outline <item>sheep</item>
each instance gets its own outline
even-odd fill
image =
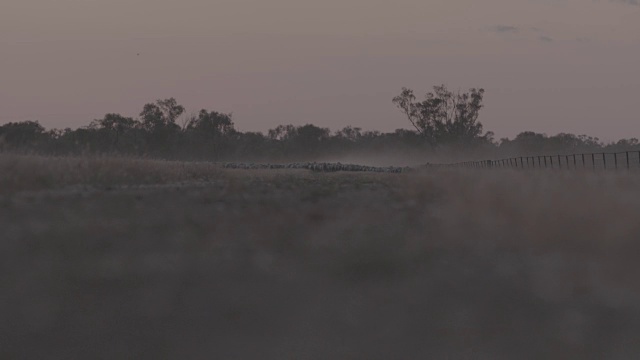
[[[223,165],[224,168],[235,169],[305,169],[316,172],[336,172],[340,171],[357,172],[399,173],[406,172],[413,170],[411,167],[395,167],[391,166],[383,167],[366,166],[353,164],[343,164],[339,162],[335,163],[321,162],[307,162],[305,163],[271,164],[272,163],[227,163]]]

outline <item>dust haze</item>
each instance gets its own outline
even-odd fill
[[[480,359],[539,358],[629,359],[639,352],[640,317],[639,250],[640,175],[637,170],[614,172],[489,169],[430,170],[397,174],[349,173],[321,173],[302,170],[226,170],[216,164],[103,157],[68,158],[0,154],[0,226],[2,230],[3,304],[0,314],[4,344],[0,353],[7,358],[215,358],[308,359],[469,358]]]
[[[640,353],[640,129],[637,104],[640,97],[640,7],[637,0],[426,0],[269,0],[135,0],[1,0],[0,23],[0,359],[368,359],[636,359]]]

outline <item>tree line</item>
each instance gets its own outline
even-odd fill
[[[0,126],[0,151],[16,151],[60,155],[99,154],[116,154],[174,159],[191,159],[221,161],[234,160],[279,160],[286,161],[326,159],[359,152],[369,154],[392,152],[429,156],[446,153],[469,157],[487,157],[508,154],[533,155],[568,152],[589,152],[640,149],[637,138],[623,139],[614,143],[605,143],[594,137],[562,133],[553,136],[529,131],[520,133],[513,139],[495,140],[492,131],[484,132],[482,123],[477,120],[483,105],[484,90],[473,88],[466,92],[452,92],[443,85],[435,87],[419,102],[411,89],[404,88],[392,101],[406,117],[414,129],[399,129],[392,132],[364,131],[360,128],[348,126],[336,131],[310,124],[298,126],[281,125],[266,132],[241,132],[235,128],[232,114],[203,109],[196,114],[186,116],[184,107],[173,98],[159,100],[144,105],[138,117],[128,117],[112,112],[77,129],[46,129],[36,121],[10,122]]]

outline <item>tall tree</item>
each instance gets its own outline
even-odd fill
[[[493,134],[489,133],[483,135],[483,125],[477,121],[479,113],[483,106],[484,89],[471,89],[467,92],[459,92],[455,93],[447,89],[444,84],[433,88],[433,92],[427,93],[423,101],[417,101],[412,89],[403,88],[401,94],[393,98],[393,102],[407,117],[418,133],[422,134],[430,143],[435,144],[450,142],[470,143],[477,140],[490,138]]]
[[[108,113],[101,119],[94,120],[89,126],[98,130],[104,131],[111,140],[112,144],[117,146],[122,136],[127,133],[132,131],[136,127],[137,123],[133,118],[123,116],[119,114],[112,113]]]
[[[237,132],[234,128],[231,114],[226,114],[213,111],[210,112],[202,109],[197,116],[191,116],[186,123],[184,132],[190,147],[198,152],[209,155],[216,159],[223,155],[225,151],[232,147],[231,143],[234,139]]]
[[[153,132],[162,129],[170,128],[171,129],[176,129],[180,127],[176,124],[176,120],[184,113],[185,109],[181,104],[180,106],[174,98],[171,98],[163,100],[158,100],[154,103],[149,103],[144,105],[143,110],[140,115],[142,126],[146,131]]]
[[[225,136],[235,132],[231,114],[220,113],[215,111],[208,112],[208,111],[204,109],[199,112],[198,117],[193,117],[187,122],[186,129],[187,131],[191,131],[212,140],[213,139],[221,136]]]
[[[180,130],[180,126],[176,124],[176,120],[184,113],[185,108],[177,103],[177,101],[173,98],[162,100],[158,100],[154,103],[149,103],[143,106],[143,110],[140,114],[142,129],[146,132],[147,146],[152,150],[160,150],[165,153],[170,152],[170,148],[175,145],[175,140]]]

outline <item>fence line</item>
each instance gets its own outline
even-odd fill
[[[606,170],[611,169],[631,169],[635,168],[640,169],[640,151],[626,151],[622,152],[608,152],[547,155],[513,157],[494,160],[467,161],[463,162],[443,164],[427,164],[426,167],[463,168],[512,168],[525,169],[529,168],[548,169],[591,169],[595,170],[600,169]]]

